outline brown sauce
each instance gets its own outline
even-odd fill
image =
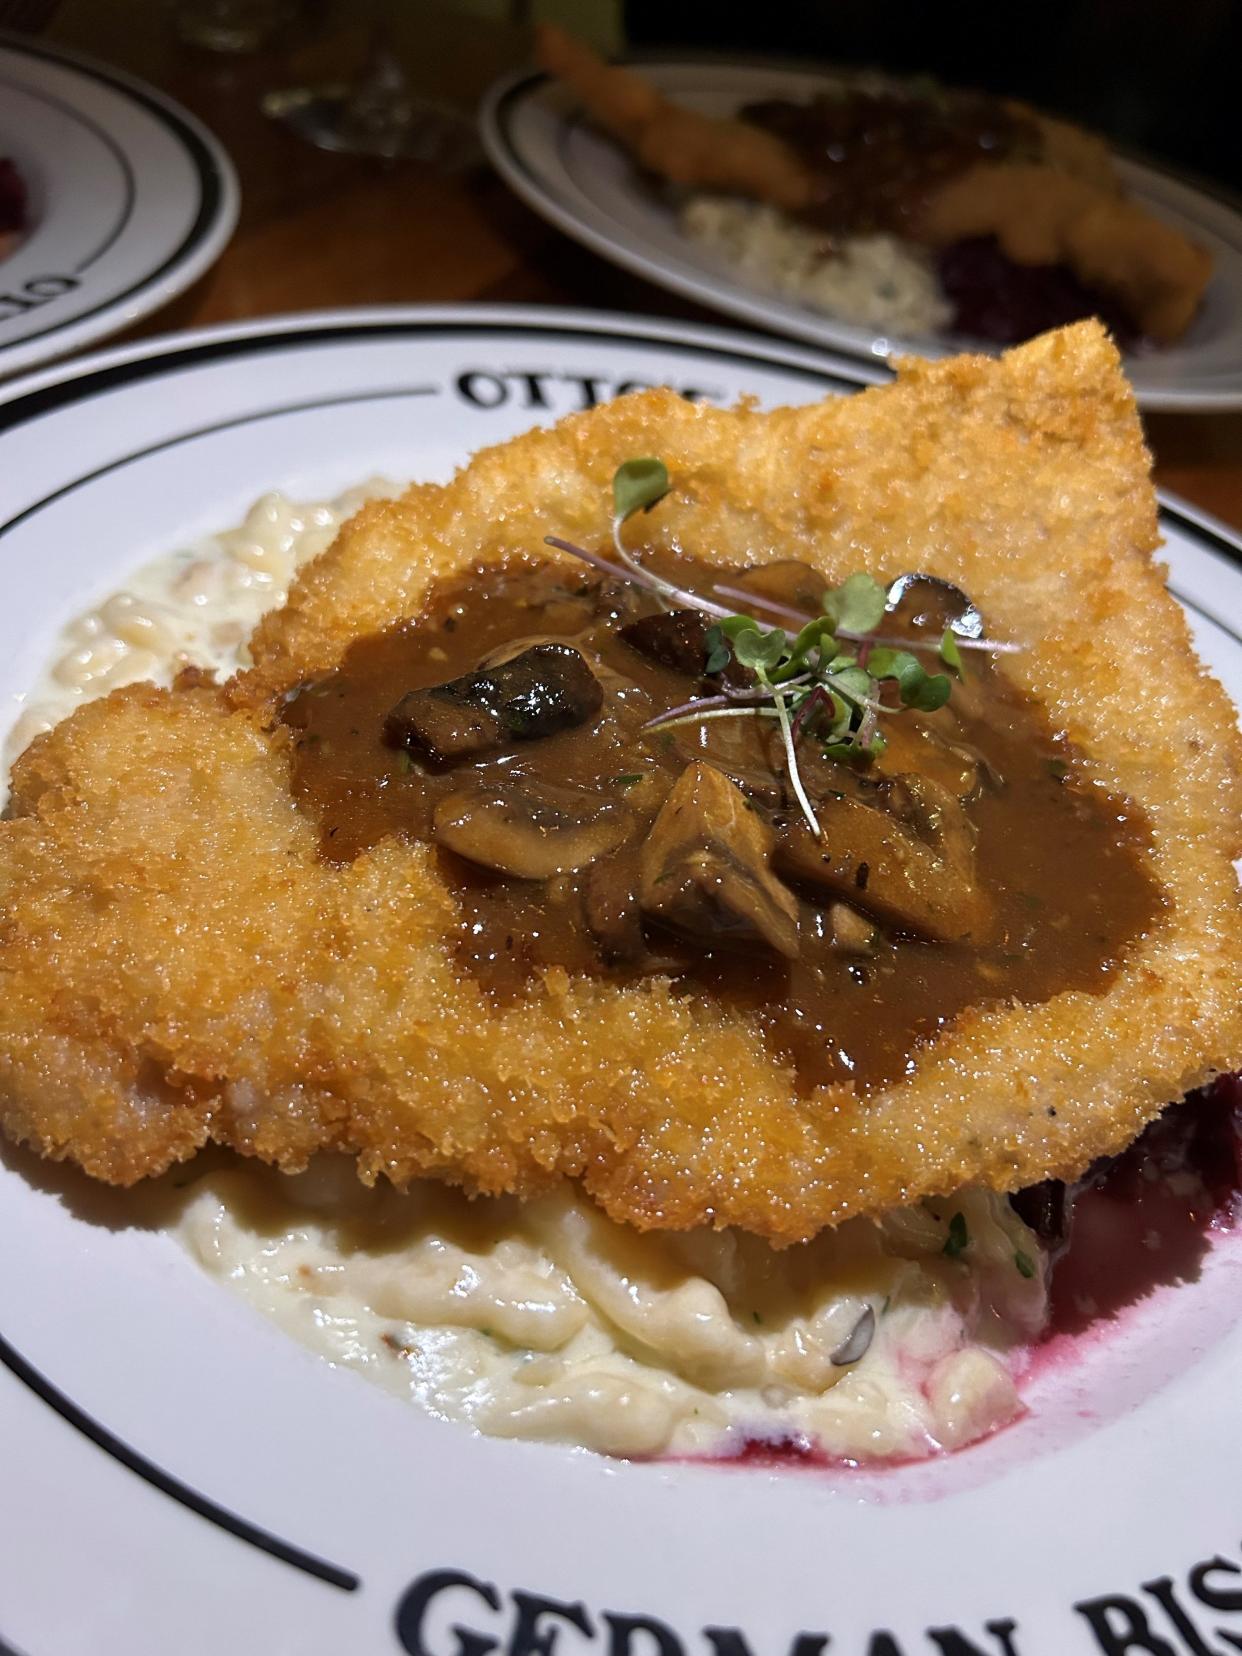
[[[1145,862],[1146,826],[1135,807],[1074,779],[1074,753],[1055,737],[1043,715],[986,655],[970,653],[967,678],[944,709],[887,718],[888,751],[864,768],[818,757],[809,741],[799,753],[806,786],[831,807],[840,797],[874,805],[894,777],[927,776],[954,796],[973,839],[973,873],[995,916],[984,941],[932,941],[890,919],[874,924],[866,949],[843,948],[831,897],[794,879],[798,949],[793,960],[755,943],[681,935],[645,917],[638,953],[612,958],[583,920],[590,885],[633,861],[664,802],[692,760],[705,760],[739,785],[764,828],[782,842],[801,831],[774,723],[756,718],[727,719],[657,733],[642,730],[646,720],[703,692],[697,681],[640,653],[618,635],[618,626],[659,609],[646,592],[567,567],[513,563],[440,586],[422,617],[353,643],[335,673],[292,694],[283,714],[294,735],[294,796],[320,825],[322,857],[342,865],[391,834],[432,840],[435,807],[466,783],[533,782],[589,794],[628,822],[620,841],[589,866],[541,880],[504,877],[440,848],[440,868],[460,904],[460,963],[499,998],[523,993],[537,968],[551,964],[628,981],[655,972],[671,973],[681,990],[753,1012],[775,1053],[795,1063],[802,1087],[848,1078],[865,1089],[911,1070],[920,1048],[965,1008],[1011,999],[1035,1004],[1064,989],[1101,992],[1159,905]],[[602,706],[580,725],[438,767],[385,741],[384,723],[405,692],[454,680],[514,640],[571,640],[604,689]],[[738,575],[669,554],[652,554],[653,563],[682,586],[705,593]],[[941,631],[943,616],[917,613],[910,603],[885,622],[884,632]]]
[[[1041,146],[1038,124],[994,97],[967,92],[864,91],[852,88],[836,96],[823,94],[805,101],[772,100],[751,104],[740,111],[741,118],[782,138],[823,181],[819,198],[799,216],[819,228],[842,233],[905,232],[936,188],[977,162],[1038,158]]]

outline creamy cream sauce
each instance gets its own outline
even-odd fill
[[[556,1440],[618,1455],[725,1454],[753,1440],[800,1439],[845,1462],[917,1457],[972,1441],[1015,1417],[1022,1348],[1043,1326],[1047,1298],[1039,1244],[1003,1198],[981,1190],[891,1214],[881,1223],[858,1219],[786,1253],[735,1232],[640,1233],[612,1222],[570,1189],[530,1202],[468,1199],[428,1182],[406,1193],[362,1188],[349,1163],[325,1161],[302,1176],[283,1178],[261,1169],[231,1167],[198,1181],[178,1231],[199,1260],[309,1347],[429,1410],[493,1435]],[[945,1255],[950,1220],[960,1212],[970,1241],[960,1257]],[[1034,1266],[1029,1278],[1015,1264],[1019,1253]],[[874,1333],[850,1339],[874,1317]]]
[[[433,1413],[496,1436],[552,1440],[619,1455],[724,1455],[754,1440],[803,1440],[846,1462],[916,1457],[970,1443],[1020,1412],[1016,1382],[1047,1313],[1046,1262],[1036,1239],[1003,1198],[980,1190],[846,1226],[784,1253],[737,1232],[639,1233],[611,1221],[569,1189],[533,1202],[473,1201],[429,1181],[404,1194],[361,1187],[350,1164],[325,1159],[297,1178],[239,1162],[212,1166],[192,1180],[168,1225],[197,1259],[308,1347]],[[367,498],[393,490],[377,481],[324,504],[300,505],[274,493],[257,502],[244,524],[144,566],[121,590],[73,623],[27,698],[5,748],[9,761],[35,735],[95,696],[142,678],[166,684],[189,663],[226,675],[247,663],[246,639],[262,612],[282,602],[297,567],[329,545],[340,523]],[[944,1252],[959,1212],[969,1241],[961,1253]]]

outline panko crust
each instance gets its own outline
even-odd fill
[[[1158,521],[1137,416],[1114,349],[1097,326],[1084,323],[994,359],[903,363],[898,385],[773,414],[692,406],[668,391],[637,394],[482,453],[453,481],[365,507],[254,635],[254,670],[221,690],[131,688],[85,708],[30,748],[14,769],[14,819],[0,824],[0,1116],[9,1134],[117,1184],[155,1173],[212,1139],[294,1170],[320,1145],[355,1153],[363,1179],[435,1176],[480,1192],[530,1193],[575,1176],[611,1216],[643,1228],[734,1224],[785,1245],[841,1220],[981,1180],[1001,1190],[1080,1171],[1096,1155],[1120,1150],[1163,1105],[1217,1072],[1242,1066],[1242,915],[1231,860],[1239,851],[1242,755],[1232,704],[1194,660],[1184,619],[1154,561]],[[911,1077],[862,1098],[839,1084],[802,1098],[747,1016],[654,980],[627,986],[550,969],[518,1005],[497,1006],[453,964],[453,900],[425,847],[390,839],[342,869],[318,860],[316,827],[291,802],[287,748],[272,727],[274,699],[295,682],[332,667],[350,638],[416,612],[434,578],[521,555],[546,556],[545,533],[599,543],[615,465],[640,453],[663,456],[675,483],[645,527],[721,563],[805,557],[834,581],[861,567],[889,576],[917,567],[947,576],[975,597],[995,634],[1024,642],[1007,666],[1087,755],[1090,775],[1146,810],[1162,910],[1105,992],[968,1012],[923,1052]]]

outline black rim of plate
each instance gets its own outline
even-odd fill
[[[210,362],[300,348],[330,347],[388,336],[398,338],[506,336],[641,345],[684,357],[762,367],[847,393],[865,389],[869,382],[788,358],[739,336],[733,343],[671,339],[610,318],[609,325],[479,317],[459,321],[424,319],[331,322],[279,330],[256,329],[224,338],[207,337],[100,367],[27,392],[0,406],[0,435],[57,409],[90,399],[98,393]],[[147,1483],[236,1538],[338,1589],[354,1592],[361,1584],[357,1574],[312,1554],[231,1511],[163,1469],[98,1422],[0,1335],[0,1364],[82,1436]],[[166,448],[217,431],[304,410],[388,396],[434,394],[435,386],[414,385],[381,392],[317,397],[298,404],[275,406],[181,433],[88,471],[20,511],[0,527],[0,539],[48,505],[103,475]],[[1173,503],[1161,502],[1161,518],[1235,569],[1242,568],[1242,542],[1200,522]],[[1242,647],[1242,635],[1233,624],[1172,589],[1179,600]]]
[[[564,217],[575,216],[528,161],[512,130],[516,113],[553,80],[546,71],[535,69],[499,82],[484,101],[484,126],[491,131],[508,167],[523,180],[528,191]],[[681,57],[654,49],[620,55],[610,60],[624,66],[670,68],[767,68],[774,72],[822,73],[827,77],[849,72],[836,64],[801,62],[776,56],[755,60],[725,52],[714,54],[706,51],[695,57]],[[1145,156],[1131,154],[1119,146],[1113,146],[1115,155],[1142,167],[1155,182],[1193,191],[1216,209],[1228,209],[1237,223],[1231,238],[1217,225],[1211,232],[1227,241],[1235,252],[1242,252],[1242,204],[1230,195],[1216,193],[1206,180],[1182,176]],[[878,356],[867,346],[842,338],[823,343],[823,348],[875,368],[889,367],[888,358]],[[945,349],[979,349],[967,341],[958,343],[946,336]],[[650,275],[633,260],[621,262],[650,281]],[[676,290],[693,298],[692,286],[678,279]],[[916,352],[922,347],[913,338],[902,348]],[[576,125],[582,118],[577,110],[570,119]],[[750,297],[742,286],[738,289],[741,297]],[[748,317],[754,327],[764,325]],[[599,234],[584,226],[591,235]]]
[[[191,223],[181,240],[157,266],[126,288],[88,309],[56,321],[11,343],[16,351],[62,331],[79,326],[157,286],[174,269],[190,261],[215,228],[225,199],[224,177],[215,150],[181,109],[142,84],[82,57],[33,44],[22,38],[0,33],[0,51],[44,61],[99,82],[138,106],[165,127],[182,147],[194,171],[199,200]],[[26,92],[54,104],[94,130],[118,158],[127,181],[127,200],[124,214],[106,242],[82,266],[92,264],[121,234],[132,210],[134,187],[131,165],[110,136],[59,99],[23,88]],[[5,347],[0,343],[0,363],[2,367]]]

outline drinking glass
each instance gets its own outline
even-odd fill
[[[364,62],[358,78],[347,84],[296,87],[268,92],[261,105],[266,113],[319,147],[344,153],[388,158],[409,157],[449,171],[472,163],[479,155],[472,121],[456,108],[414,93],[394,45],[394,0],[375,0]]]

